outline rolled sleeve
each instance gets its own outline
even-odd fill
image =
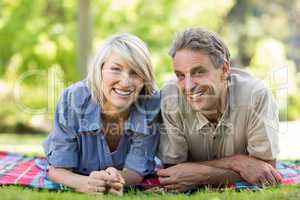
[[[247,150],[250,155],[264,160],[275,160],[279,152],[278,136],[279,130],[279,126],[278,111],[277,106],[273,97],[269,89],[265,88],[265,89],[261,90],[254,95],[254,100],[253,105],[250,110],[248,130],[248,143]]]
[[[45,153],[49,164],[55,167],[68,168],[78,168],[78,145],[76,136],[73,128],[68,125],[75,123],[69,122],[66,116],[68,116],[68,110],[67,95],[65,91],[63,95],[57,106],[54,119],[54,126],[47,139],[43,144]]]
[[[150,135],[146,135],[140,134],[132,137],[132,141],[129,152],[127,155],[125,162],[124,168],[130,169],[131,170],[137,173],[142,176],[144,176],[155,173],[154,172],[155,166],[155,161],[154,159],[156,152],[159,140],[159,134],[158,132]]]

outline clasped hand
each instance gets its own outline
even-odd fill
[[[112,167],[110,167],[105,170],[97,171],[93,171],[87,178],[87,180],[84,187],[85,187],[85,192],[91,194],[99,194],[110,193],[114,195],[122,196],[123,194],[123,189],[125,182],[118,170]]]

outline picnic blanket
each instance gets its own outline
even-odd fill
[[[37,157],[25,156],[20,154],[0,151],[0,185],[18,185],[27,186],[35,188],[43,188],[51,190],[67,190],[68,188],[60,184],[58,184],[48,179],[47,175],[47,171],[48,165],[47,160],[43,157]],[[277,164],[277,168],[282,176],[283,180],[282,185],[292,185],[300,183],[300,161],[279,161]],[[148,189],[161,186],[157,178],[149,178],[144,180],[144,182],[138,187],[144,189]],[[244,182],[238,182],[228,186],[228,187],[239,190],[242,189],[249,189],[254,190],[259,188],[258,186],[254,185]]]

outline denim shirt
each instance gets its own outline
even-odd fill
[[[160,113],[160,94],[156,93],[150,97],[144,98],[139,98],[130,108],[129,118],[124,128],[124,131],[117,148],[114,152],[110,151],[109,147],[104,135],[101,120],[101,107],[92,99],[90,90],[86,85],[85,79],[72,85],[65,90],[57,106],[54,119],[54,126],[48,137],[43,144],[44,150],[49,164],[55,167],[68,168],[73,169],[74,172],[86,175],[89,175],[92,171],[103,170],[111,166],[120,170],[126,168],[131,170],[143,176],[154,173],[155,164],[154,160],[159,140],[159,128],[161,120]]]

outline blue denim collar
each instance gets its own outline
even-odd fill
[[[131,106],[130,111],[129,118],[125,126],[125,133],[131,132],[136,132],[144,134],[151,134],[151,128],[147,126],[153,123],[150,123],[159,115],[160,111],[160,95],[157,91],[155,94],[150,97],[144,97],[142,96]],[[88,100],[85,105],[82,106],[83,112],[82,110],[81,116],[79,121],[79,125],[78,132],[85,132],[96,131],[103,128],[101,117],[101,108],[91,97],[89,94]]]

